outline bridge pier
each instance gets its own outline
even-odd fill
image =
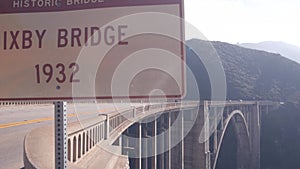
[[[160,169],[164,169],[165,167],[165,152],[164,154],[165,146],[165,135],[164,131],[165,131],[164,121],[163,114],[157,119],[157,156],[157,168]]]
[[[184,168],[187,169],[210,169],[210,158],[209,143],[209,139],[204,139],[209,132],[207,129],[209,124],[207,122],[205,125],[205,119],[208,119],[208,107],[204,105],[200,105],[198,112],[199,113],[193,112],[198,110],[191,110],[193,115],[194,115],[195,121],[195,122],[189,133],[188,133],[184,139],[185,151]],[[203,135],[200,136],[201,131]]]
[[[166,119],[167,123],[168,133],[167,132],[166,139],[164,140],[168,141],[166,143],[166,147],[168,147],[167,150],[169,151],[165,152],[166,154],[166,167],[167,169],[171,169],[172,163],[171,164],[172,158],[171,143],[172,134],[171,131],[172,120],[171,117],[171,112],[168,112],[166,116],[167,120]]]
[[[179,169],[184,168],[184,140],[183,133],[184,129],[183,122],[183,113],[178,111],[176,112],[171,113],[171,120],[172,124],[171,131],[171,145],[175,145],[171,150],[171,168],[174,169]]]
[[[260,169],[260,133],[261,135],[260,125],[261,121],[260,116],[260,107],[259,103],[255,103],[257,104],[253,106],[252,113],[249,119],[250,119],[249,127],[250,131],[249,136],[250,134],[250,138],[251,156],[251,168]]]

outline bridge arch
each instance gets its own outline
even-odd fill
[[[221,135],[220,140],[218,144],[218,148],[213,163],[213,169],[216,169],[217,164],[219,155],[224,138],[225,135],[227,131],[230,122],[231,123],[232,122],[237,141],[237,169],[250,169],[251,150],[250,147],[250,138],[248,126],[245,118],[243,114],[240,110],[233,110],[229,115],[225,121],[224,126],[224,128]]]

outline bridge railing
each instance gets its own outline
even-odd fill
[[[99,117],[98,121],[96,121],[87,126],[83,127],[79,124],[75,124],[68,126],[68,139],[67,143],[68,151],[67,155],[70,162],[76,163],[98,144],[100,141],[104,140],[106,132],[106,129],[105,118],[101,118]]]
[[[124,122],[128,119],[133,119],[135,116],[135,110],[134,108],[132,109],[126,110],[122,112],[117,111],[113,113],[113,115],[108,114],[109,122],[109,132],[111,132],[121,125]]]

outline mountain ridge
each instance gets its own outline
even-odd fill
[[[299,64],[284,57],[279,54],[270,53],[268,52],[250,49],[223,42],[215,41],[210,42],[196,39],[187,40],[187,65],[189,65],[198,79],[198,83],[205,84],[206,87],[210,85],[203,81],[203,78],[208,80],[207,74],[204,70],[203,63],[195,58],[197,57],[197,53],[204,54],[208,43],[210,43],[215,49],[219,56],[225,71],[227,86],[227,99],[234,100],[234,99],[253,100],[263,100],[286,101],[298,101],[300,97],[300,73],[300,66]],[[201,98],[210,98],[205,91],[205,97]],[[202,75],[206,74],[205,77],[199,77],[199,73]],[[191,51],[190,46],[194,46]],[[201,65],[197,69],[196,65]],[[200,92],[205,90],[200,88]]]
[[[266,51],[272,53],[276,53],[280,54],[285,57],[294,61],[298,63],[300,63],[300,47],[296,45],[290,44],[285,42],[277,41],[262,41],[264,42],[254,43],[242,43],[237,45],[239,46],[252,49],[253,49]]]

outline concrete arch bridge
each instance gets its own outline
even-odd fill
[[[90,119],[84,127],[78,123],[68,124],[67,154],[68,164],[68,168],[108,168],[167,169],[215,169],[217,165],[224,137],[230,123],[232,124],[237,140],[236,165],[238,169],[259,169],[260,163],[260,137],[261,117],[262,113],[268,113],[270,110],[278,107],[279,103],[264,101],[238,101],[216,102],[205,101],[203,102],[174,102],[150,104],[142,104],[119,111],[103,114],[96,118]],[[24,161],[25,169],[38,168],[54,168],[54,151],[53,126],[35,129],[26,136],[24,143]],[[40,144],[34,144],[38,141]],[[46,135],[43,133],[51,133]]]

